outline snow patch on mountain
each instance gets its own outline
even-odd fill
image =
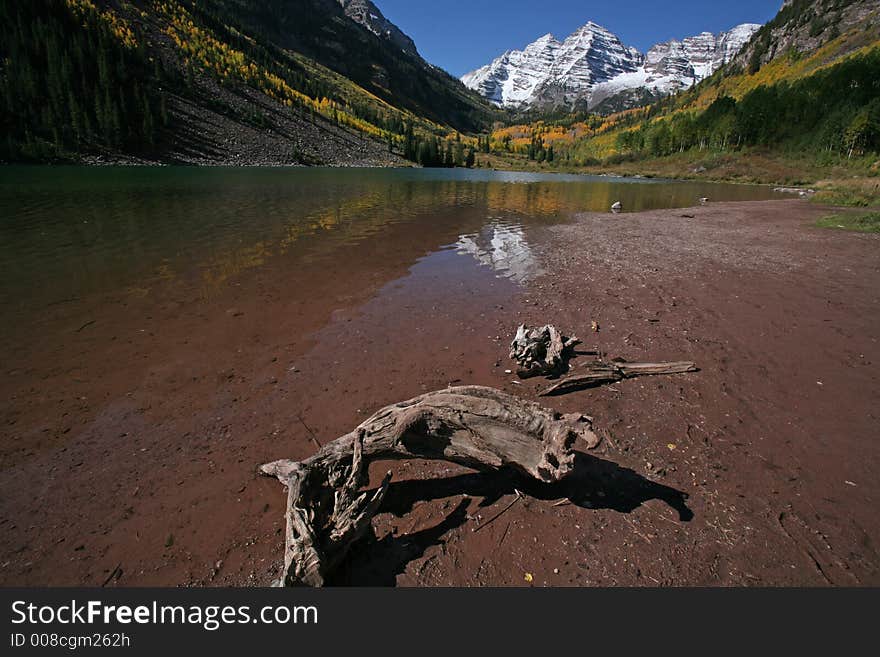
[[[462,77],[463,83],[499,106],[512,107],[571,107],[586,102],[588,107],[594,107],[603,100],[622,92],[642,88],[660,95],[666,95],[688,87],[707,77],[724,64],[730,61],[760,27],[756,24],[744,24],[717,35],[707,32],[680,40],[672,40],[654,46],[645,54],[623,44],[618,37],[602,26],[589,22],[560,43],[552,34],[545,35],[521,50],[508,51],[489,64]]]
[[[419,55],[414,41],[394,24],[385,17],[375,4],[369,0],[337,0],[349,18],[358,23],[377,36],[390,41],[406,53],[418,57]]]

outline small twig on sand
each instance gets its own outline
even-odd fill
[[[617,450],[616,445],[612,439],[610,431],[606,429],[602,429],[600,432],[603,439],[610,445],[612,449]]]
[[[79,301],[79,297],[72,297],[70,298],[62,299],[58,300],[48,303],[46,307],[49,307],[57,305]]]
[[[78,328],[76,331],[78,333],[82,331],[86,328],[96,323],[96,320],[90,320]]]
[[[318,439],[314,433],[299,414],[297,414],[297,418],[300,422],[305,428],[309,434],[312,440],[316,445],[319,449],[323,447],[322,443]]]
[[[523,497],[522,493],[519,490],[515,489],[516,496],[514,500],[510,502],[507,506],[494,516],[490,519],[484,523],[473,529],[472,532],[475,533],[481,530],[496,520],[507,511]]]
[[[498,543],[499,548],[505,539],[509,531],[511,523],[509,521]]]
[[[639,536],[644,540],[650,544],[652,542],[649,537],[644,534],[635,528],[634,524],[629,518],[625,517],[626,522],[629,524],[633,532]]]
[[[480,563],[474,576],[475,581],[476,579],[477,581],[479,577],[482,570],[482,568],[485,562],[485,558],[486,557],[482,558]]]
[[[111,572],[110,574],[104,581],[101,585],[101,589],[105,587],[118,575],[116,574],[121,574],[121,563],[119,563]]]
[[[565,506],[573,504],[573,502],[569,499],[564,499],[558,501],[551,506],[558,507]]]

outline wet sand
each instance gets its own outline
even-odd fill
[[[257,464],[278,458],[301,458],[348,430],[379,407],[451,384],[483,384],[533,399],[543,381],[513,382],[506,347],[517,324],[552,322],[585,338],[584,347],[631,360],[696,360],[698,374],[639,379],[542,401],[557,410],[588,412],[607,437],[598,449],[581,455],[575,477],[556,487],[534,486],[505,474],[481,475],[448,464],[394,463],[395,481],[374,527],[376,538],[361,545],[338,578],[339,585],[523,585],[529,572],[535,585],[880,585],[878,381],[880,310],[880,237],[823,230],[810,225],[827,211],[799,200],[735,203],[622,215],[585,214],[570,223],[536,228],[528,236],[544,273],[521,287],[449,249],[413,264],[406,245],[455,240],[438,228],[400,224],[362,248],[334,255],[337,267],[317,259],[291,270],[262,266],[214,298],[96,299],[91,307],[51,306],[40,322],[68,327],[65,341],[36,340],[14,344],[3,367],[0,460],[0,585],[266,585],[279,575],[285,494],[278,482],[256,476]],[[495,519],[515,498],[515,488],[527,495]]]

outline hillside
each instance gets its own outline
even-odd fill
[[[402,109],[461,131],[474,131],[484,124],[489,117],[488,106],[450,75],[422,60],[417,53],[402,49],[396,39],[386,39],[350,18],[338,0],[204,0],[194,4],[221,23],[235,27],[277,48],[298,53],[348,78],[368,92]],[[348,10],[357,9],[357,3],[348,2]]]
[[[706,34],[657,45],[644,56],[624,46],[608,31],[590,22],[561,44],[548,35],[521,54],[508,53],[503,64],[517,69],[511,89],[497,87],[501,73],[489,66],[478,88],[498,102],[509,92],[522,101],[536,94],[553,102],[514,126],[502,122],[511,116],[421,58],[413,41],[367,0],[11,0],[0,0],[1,161],[147,162],[211,164],[399,165],[411,162],[427,166],[586,167],[679,175],[722,173],[723,165],[744,155],[807,158],[811,167],[873,161],[880,138],[880,109],[878,103],[880,7],[872,0],[790,0],[765,27],[743,26],[719,35]],[[580,77],[594,104],[589,112],[577,103],[575,83],[557,84],[547,70],[575,72],[581,64],[590,69]],[[646,161],[670,157],[676,165],[646,169]],[[766,173],[757,179],[797,178]],[[630,90],[617,85],[623,78],[634,83]]]
[[[738,56],[693,88],[644,108],[617,113],[607,117],[581,115],[508,127],[493,132],[490,149],[497,154],[551,166],[578,167],[600,165],[616,167],[630,163],[629,169],[645,170],[644,162],[669,157],[677,163],[665,171],[674,175],[709,174],[737,158],[757,154],[764,158],[796,158],[814,168],[841,164],[869,168],[880,150],[880,8],[875,1],[788,2],[773,21],[759,30]],[[760,175],[756,171],[752,178],[773,180],[775,174]],[[724,178],[732,174],[718,172]]]
[[[0,1],[0,87],[5,92],[0,123],[3,127],[0,159],[10,161],[80,160],[250,164],[401,164],[408,128],[419,138],[439,139],[453,132],[484,129],[496,115],[490,106],[452,77],[422,60],[417,53],[353,20],[337,0],[135,0],[38,0],[26,3],[4,0]]]

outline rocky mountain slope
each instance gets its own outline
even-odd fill
[[[386,102],[435,122],[466,131],[478,131],[490,118],[486,105],[456,79],[444,71],[429,64],[416,54],[414,45],[407,45],[408,37],[386,20],[372,3],[360,0],[224,0],[177,0],[182,4],[210,12],[230,27],[240,26],[250,35],[283,50],[296,52],[344,76],[365,90]]]
[[[681,41],[673,40],[656,45],[649,50],[645,57],[644,70],[654,78],[669,77],[677,83],[683,83],[687,86],[709,76],[716,70],[734,58],[740,50],[761,26],[756,24],[744,24],[735,27],[729,31],[714,35],[709,32],[704,32],[699,35],[686,38]]]
[[[552,34],[545,35],[521,51],[508,51],[488,65],[462,76],[463,83],[498,105],[516,108],[538,108],[593,109],[608,99],[625,93],[630,99],[659,97],[686,88],[707,77],[734,57],[761,25],[744,24],[717,35],[707,32],[680,40],[673,40],[656,45],[645,54],[623,44],[618,37],[602,26],[589,22],[560,43]]]
[[[414,41],[393,23],[387,20],[375,4],[369,0],[338,0],[347,16],[381,38],[389,41],[405,53],[412,56],[418,56],[418,52]]]
[[[154,161],[208,164],[401,164],[406,145],[430,137],[433,141],[449,133],[482,131],[498,114],[487,102],[450,75],[422,60],[411,40],[383,17],[372,3],[359,0],[41,0],[0,0],[0,161]]]
[[[754,73],[763,65],[791,52],[804,53],[813,52],[828,41],[858,26],[872,23],[876,24],[880,7],[878,0],[785,0],[779,13],[756,33],[754,39],[738,54],[733,63],[736,68]],[[864,45],[854,41],[852,47]]]

